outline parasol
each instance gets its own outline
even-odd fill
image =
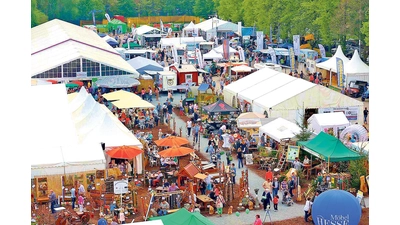
[[[174,146],[172,147],[162,151],[158,152],[159,155],[163,157],[175,157],[184,156],[189,154],[193,152],[195,152],[196,151],[190,148],[177,146]]]
[[[74,88],[79,87],[79,85],[75,83],[69,82],[71,83],[67,83],[65,84],[67,88]]]
[[[109,155],[109,156],[113,158],[126,159],[131,159],[144,152],[137,146],[125,146],[125,145],[123,146],[115,147],[105,153]]]
[[[187,144],[189,144],[189,141],[187,139],[179,137],[174,136],[170,136],[159,140],[157,140],[155,142],[157,146],[168,146],[170,147],[175,146],[179,146]]]
[[[71,81],[71,83],[75,83],[76,84],[80,86],[78,87],[81,87],[85,84],[81,81],[73,80],[75,81]]]

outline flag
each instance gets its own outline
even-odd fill
[[[291,71],[294,71],[295,69],[295,57],[294,50],[293,48],[289,48],[290,63]]]
[[[324,46],[322,44],[318,44],[320,51],[321,57],[326,57]]]
[[[300,35],[293,35],[293,43],[294,51],[295,55],[299,56],[300,54]]]
[[[337,57],[336,58],[336,64],[337,72],[336,70],[338,77],[338,87],[344,87],[345,80],[344,69],[343,60]]]
[[[201,53],[199,49],[197,47],[196,49],[196,53],[195,55],[197,59],[199,68],[203,68],[204,64],[203,66],[203,61]]]
[[[272,45],[272,27],[270,24],[270,35],[269,40]]]
[[[268,53],[269,51],[271,56],[272,62],[272,63],[277,64],[276,54],[274,49],[272,47],[268,47],[268,51],[269,49]]]
[[[108,13],[106,13],[105,16],[108,22],[112,22],[111,21],[110,17]]]
[[[229,60],[229,41],[228,39],[224,39],[223,42],[223,53],[224,59]]]
[[[162,21],[160,18],[160,29],[162,33],[164,30],[164,26]]]
[[[242,22],[238,22],[238,35],[241,36],[242,36]]]
[[[264,34],[263,36],[263,31],[258,31],[256,32],[257,40],[257,50],[262,50],[264,46],[263,45],[263,38]]]
[[[243,48],[239,46],[238,48],[239,52],[239,59],[243,62],[245,62],[245,57]]]

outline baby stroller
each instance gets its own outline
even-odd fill
[[[287,204],[285,205],[290,206],[294,204],[294,203],[289,193],[287,192],[289,191],[285,191],[283,195],[282,202],[282,204]]]

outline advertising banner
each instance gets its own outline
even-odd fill
[[[336,62],[338,81],[338,87],[343,87],[345,82],[344,69],[343,60],[337,57],[336,58]]]
[[[326,55],[324,47],[322,44],[318,44],[320,51],[321,57],[326,57]]]
[[[299,56],[300,54],[300,35],[293,35],[293,42],[294,52],[296,56]]]
[[[346,117],[349,121],[357,121],[358,115],[358,107],[341,107],[337,108],[320,108],[318,109],[318,113],[324,113],[339,112],[343,112]]]
[[[289,48],[290,63],[291,71],[294,71],[295,69],[295,57],[294,50],[293,48]]]
[[[264,38],[263,31],[258,31],[256,32],[257,40],[257,49],[255,50],[262,50],[263,48],[263,42]]]

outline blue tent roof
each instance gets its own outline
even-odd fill
[[[290,43],[285,42],[287,43],[278,44],[277,47],[280,48],[286,48],[288,49],[294,46]]]
[[[200,85],[198,89],[198,91],[205,91],[209,88],[209,84],[205,83],[204,83],[200,84]]]
[[[145,66],[144,66],[140,68],[136,69],[138,73],[142,74],[146,74],[145,70],[146,72],[146,70],[149,71],[163,71],[163,70],[162,66],[161,68],[157,66],[151,65],[147,65]]]

